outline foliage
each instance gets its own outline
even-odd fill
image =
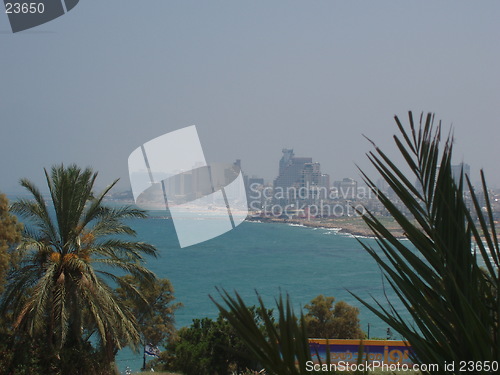
[[[4,194],[0,194],[0,294],[3,291],[7,272],[11,265],[11,255],[9,251],[11,247],[20,241],[21,235],[22,225],[18,222],[16,217],[9,212],[8,200]]]
[[[168,279],[164,279],[148,280],[131,275],[127,275],[120,278],[122,282],[122,286],[116,289],[119,297],[136,318],[139,326],[139,330],[144,344],[151,344],[155,346],[161,345],[166,346],[168,341],[175,333],[175,324],[174,314],[176,309],[182,305],[179,303],[172,303],[175,299],[173,286]],[[132,291],[126,288],[128,287],[134,288]]]
[[[414,177],[407,177],[382,150],[377,147],[367,155],[376,169],[405,206],[408,214],[398,209],[384,193],[378,191],[373,181],[363,174],[366,182],[377,194],[381,202],[403,229],[409,242],[398,240],[369,210],[363,218],[376,236],[377,243],[383,254],[366,244],[361,243],[383,270],[392,288],[415,322],[406,322],[391,305],[387,308],[377,301],[375,305],[359,300],[409,341],[416,354],[413,359],[416,363],[439,364],[442,370],[444,362],[475,361],[491,361],[500,359],[499,327],[498,320],[500,315],[499,282],[500,251],[484,176],[481,172],[487,212],[482,211],[475,192],[467,177],[468,189],[472,197],[474,211],[468,210],[464,197],[463,179],[455,183],[451,168],[452,146],[453,141],[450,136],[445,142],[443,152],[439,148],[441,141],[441,124],[434,126],[434,115],[420,116],[420,125],[416,127],[413,115],[409,112],[409,130],[405,130],[399,119],[395,118],[401,134],[393,139]],[[468,373],[488,373],[480,370]]]
[[[61,349],[58,359],[47,350],[47,343],[45,337],[26,337],[22,338],[6,334],[1,334],[0,339],[0,373],[14,375],[70,374],[79,374],[84,375],[88,374],[101,375],[106,375],[110,373],[109,368],[102,365],[106,363],[102,352],[95,348],[88,342],[83,343],[79,348],[73,345],[66,345]]]
[[[89,343],[97,343],[97,357],[102,359],[102,368],[111,371],[116,351],[126,345],[136,346],[139,342],[138,324],[134,316],[116,295],[110,284],[114,281],[123,287],[134,288],[112,273],[113,269],[122,271],[153,281],[155,276],[142,265],[144,254],[155,255],[156,249],[148,244],[127,239],[135,234],[134,230],[124,223],[125,219],[146,217],[144,212],[130,207],[113,208],[103,205],[104,197],[117,181],[97,195],[92,192],[97,175],[89,168],[83,170],[74,165],[66,168],[62,165],[53,167],[50,174],[45,170],[51,201],[50,207],[36,186],[27,179],[22,179],[21,184],[32,196],[32,200],[22,199],[12,205],[12,210],[25,219],[25,226],[17,253],[21,260],[18,266],[9,274],[7,287],[1,299],[1,310],[4,317],[11,317],[13,322],[15,345],[24,347],[39,339],[44,341],[43,353],[51,367],[45,370],[51,373],[59,373],[69,361],[70,353],[79,352],[81,360],[72,363],[78,370],[72,373],[92,373],[93,369],[81,367],[85,364],[85,353],[94,350]]]
[[[305,315],[309,337],[314,338],[343,339],[361,339],[365,337],[360,327],[358,315],[359,315],[359,309],[350,305],[342,300],[334,304],[335,297],[326,297],[323,295],[319,295],[309,302],[311,303],[304,306],[309,312]]]
[[[246,369],[256,370],[260,369],[257,363],[248,356],[248,351],[244,343],[235,329],[221,313],[215,321],[209,318],[195,319],[190,327],[184,327],[179,330],[177,339],[170,344],[160,362],[167,363],[170,370],[181,371],[187,375],[210,375],[214,374],[225,375],[233,371],[240,373]],[[262,322],[263,310],[251,306],[248,310],[257,329],[263,330]],[[266,310],[264,316],[272,320],[272,310]]]
[[[246,306],[242,298],[236,293],[235,297],[231,297],[226,291],[221,296],[227,308],[213,300],[221,313],[236,330],[245,344],[252,357],[262,365],[268,375],[293,375],[316,374],[336,374],[332,371],[321,372],[307,371],[306,363],[312,359],[308,338],[307,325],[304,316],[301,312],[300,318],[295,317],[288,295],[284,301],[281,295],[276,301],[276,308],[279,320],[275,323],[271,316],[262,316],[264,330],[256,324],[251,313],[251,309]],[[265,312],[265,307],[262,298],[258,295],[259,306]],[[328,357],[325,366],[329,366]],[[324,364],[319,360],[320,365]]]

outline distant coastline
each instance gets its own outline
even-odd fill
[[[272,217],[256,216],[250,216],[245,220],[266,223],[277,223],[297,225],[307,227],[337,230],[339,233],[352,235],[356,237],[365,237],[374,238],[373,233],[365,223],[361,217],[333,218],[335,219],[325,218],[293,218],[289,219]],[[395,237],[401,239],[406,238],[401,228],[400,229],[392,218],[383,218],[384,223],[391,231]]]
[[[314,228],[321,228],[335,230],[342,234],[346,234],[358,237],[376,238],[360,216],[339,217],[331,218],[285,218],[255,215],[249,214],[246,219],[246,221],[266,223],[277,223]],[[403,231],[391,217],[381,217],[379,218],[395,237],[401,239],[406,238]],[[107,198],[107,203],[135,205],[134,200],[124,199],[111,199]],[[146,209],[154,211],[159,210],[165,210],[165,204],[157,204],[149,203]],[[187,212],[196,213],[196,207],[186,206]],[[216,215],[222,212],[218,210],[212,210],[213,214]]]

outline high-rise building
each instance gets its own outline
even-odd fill
[[[328,199],[331,187],[330,182],[330,176],[331,175],[322,173],[320,177],[319,185],[321,189],[320,199]]]
[[[303,175],[302,171],[307,163],[312,164],[312,157],[295,157],[292,149],[282,149],[283,155],[279,163],[279,174],[274,183],[275,188],[279,187],[284,188],[296,186],[300,186]]]
[[[322,173],[320,178],[320,182],[319,185],[328,189],[330,188],[330,176],[331,175]]]
[[[252,176],[247,178],[247,183],[249,187],[254,186],[263,186],[264,184],[264,179],[256,176]]]
[[[316,162],[314,163],[305,163],[302,169],[300,179],[300,186],[302,187],[319,186],[320,184],[321,175],[320,164]]]

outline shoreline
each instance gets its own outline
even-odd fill
[[[364,238],[376,239],[372,231],[369,229],[360,216],[328,218],[294,218],[290,219],[266,216],[261,216],[254,212],[253,214],[249,211],[245,221],[267,223],[276,223],[294,225],[313,228],[319,228],[333,230],[341,234],[351,235],[355,237]],[[407,239],[403,230],[397,224],[393,218],[388,216],[377,217],[395,237],[400,240]],[[188,206],[186,211],[192,214],[198,213],[209,214],[216,216],[226,214],[226,209],[217,209],[198,211],[196,206]],[[164,211],[167,215],[165,218],[171,219],[164,205],[153,205],[144,209],[147,211]],[[136,205],[133,201],[123,200],[108,199],[107,203],[117,204]],[[498,238],[500,241],[500,225],[495,221]],[[484,236],[481,236],[484,242]],[[241,214],[243,212],[236,211]]]
[[[351,235],[355,237],[372,238],[376,238],[373,233],[364,222],[361,217],[340,218],[332,219],[289,219],[270,217],[252,216],[248,216],[246,220],[249,221],[265,223],[274,223],[298,225],[303,227],[327,229],[336,230],[338,233]],[[394,224],[390,229],[396,238],[401,239],[406,239],[401,229],[396,227],[394,221],[388,218],[389,224]]]
[[[351,235],[355,237],[375,239],[376,237],[368,227],[360,216],[348,217],[324,218],[284,218],[256,215],[249,212],[245,220],[250,222],[271,223],[276,223],[301,226],[311,228],[316,228],[334,230],[338,233],[346,235]],[[391,217],[382,217],[381,219],[394,236],[398,239],[406,239],[404,233]],[[163,204],[161,205],[152,205],[146,208],[146,211],[163,211],[167,214],[165,218],[171,219],[171,217]],[[213,210],[208,212],[217,216],[217,214],[225,214],[227,210]],[[199,213],[196,209],[198,207],[187,207],[187,212],[192,214]],[[115,201],[112,203],[117,203],[135,205],[134,201]]]

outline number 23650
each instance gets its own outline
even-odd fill
[[[6,11],[7,14],[39,14],[44,13],[45,8],[44,3],[38,3],[34,2],[28,3],[20,3],[17,2],[13,3],[5,3]]]

